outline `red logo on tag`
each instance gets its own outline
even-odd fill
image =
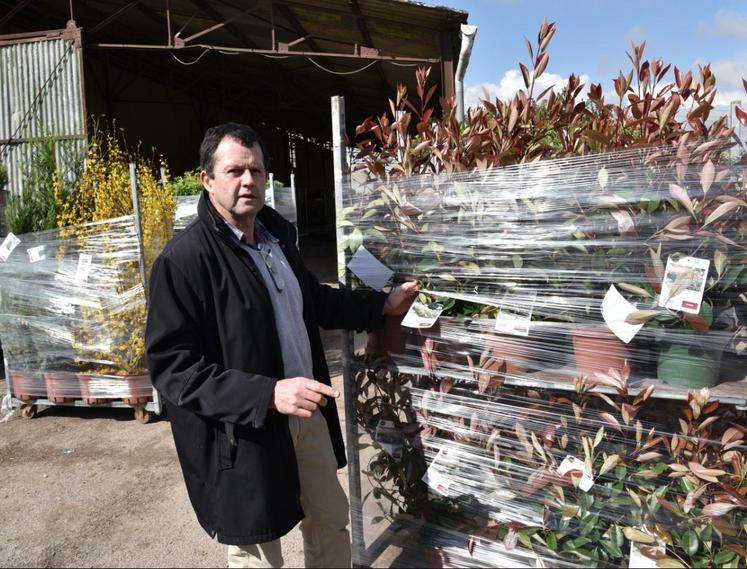
[[[698,305],[695,303],[687,301],[682,301],[682,306],[683,308],[696,309]]]

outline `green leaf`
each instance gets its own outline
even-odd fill
[[[720,286],[723,289],[729,288],[735,281],[744,268],[744,266],[735,266],[726,271],[725,275],[722,280]]]
[[[733,560],[736,555],[734,552],[727,550],[721,550],[714,556],[713,560],[715,565],[718,566],[725,564]]]
[[[688,530],[682,537],[680,541],[680,546],[689,554],[687,555],[693,556],[698,550],[700,544],[698,538],[697,534],[692,530]]]
[[[552,551],[557,551],[557,538],[554,532],[549,532],[547,536],[546,537],[546,541],[548,548]]]
[[[618,545],[610,541],[604,540],[600,541],[601,545],[609,555],[611,558],[615,559],[619,558],[623,556],[621,549]]]
[[[367,219],[376,215],[377,215],[378,211],[375,207],[371,209],[367,210],[361,218],[363,220]]]
[[[523,260],[521,256],[517,254],[515,254],[512,259],[514,268],[518,269],[522,268],[523,264]]]
[[[355,253],[361,245],[363,240],[363,236],[361,232],[358,228],[355,228],[347,238],[347,247],[351,252]]]
[[[521,530],[517,533],[517,537],[520,542],[525,546],[530,549],[532,549],[531,541],[531,537],[524,531],[526,530]]]

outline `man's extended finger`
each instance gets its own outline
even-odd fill
[[[335,398],[339,397],[339,392],[331,387],[325,384],[315,381],[309,383],[306,387],[311,390],[317,393],[330,397]]]
[[[301,396],[306,400],[311,402],[317,405],[322,406],[326,405],[327,400],[324,396],[317,392],[311,389],[307,389],[302,392]]]

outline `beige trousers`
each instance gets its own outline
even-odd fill
[[[318,410],[310,419],[288,416],[290,431],[294,446],[298,464],[301,493],[300,499],[305,515],[300,525],[304,543],[305,567],[351,567],[351,554],[350,537],[347,528],[349,520],[349,503],[337,477],[337,465],[326,422]],[[279,539],[266,543],[242,546],[228,546],[228,567],[281,568],[284,562]],[[329,404],[335,404],[332,399]]]

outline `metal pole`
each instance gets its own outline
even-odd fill
[[[140,278],[144,291],[144,295],[147,309],[149,299],[147,282],[145,270],[145,264],[144,243],[142,233],[142,229],[138,191],[136,163],[129,163],[129,170],[131,186],[131,194],[133,207],[134,223],[136,235],[138,243],[139,268]],[[153,403],[153,407],[156,414],[160,415],[161,411],[161,404],[160,397],[157,391],[153,387],[152,391]]]
[[[135,230],[138,243],[139,263],[139,269],[141,282],[145,292],[146,306],[148,302],[148,294],[145,270],[145,265],[144,246],[142,234],[137,180],[136,163],[130,163],[129,168],[131,187],[131,193],[133,208]]]
[[[354,567],[361,567],[361,556],[365,547],[363,530],[362,501],[358,440],[357,417],[355,403],[357,396],[354,386],[351,362],[353,357],[354,343],[352,332],[344,331],[342,335],[342,365],[347,443],[349,493],[351,508],[352,561]],[[334,171],[335,207],[337,214],[342,210],[344,182],[348,172],[347,151],[344,143],[345,133],[345,102],[342,96],[331,97]],[[345,230],[336,223],[336,228],[338,259],[338,279],[340,288],[350,288],[351,284],[349,274],[346,269],[346,250],[343,245],[345,238]]]

